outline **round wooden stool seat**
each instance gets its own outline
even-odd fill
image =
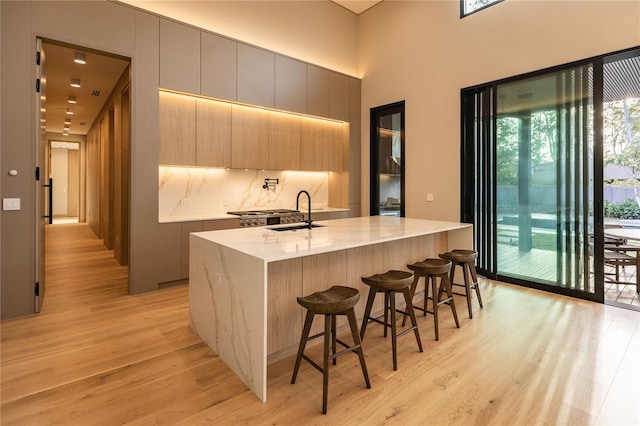
[[[477,252],[473,250],[468,250],[456,249],[449,252],[440,254],[439,255],[440,258],[449,260],[455,263],[470,263],[475,261],[477,257]]]
[[[450,260],[442,259],[429,258],[422,261],[407,265],[408,268],[421,275],[435,275],[448,274],[451,269],[452,263]]]
[[[366,284],[384,291],[395,291],[409,288],[412,282],[413,274],[407,271],[390,270],[385,273],[375,275],[368,277],[362,277],[362,281]]]
[[[354,307],[360,298],[360,294],[357,289],[343,286],[333,286],[326,290],[314,293],[308,296],[298,297],[297,302],[303,307],[316,314],[334,314],[344,312]]]

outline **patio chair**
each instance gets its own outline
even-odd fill
[[[623,284],[634,285],[635,283],[637,293],[640,293],[640,259],[639,254],[640,250],[640,246],[634,246],[626,244],[605,244],[604,259],[604,264],[615,268],[615,273],[605,273],[605,280],[617,284]],[[635,269],[635,282],[622,281],[620,277],[620,269],[627,266],[634,267]],[[610,277],[614,275],[614,279]]]

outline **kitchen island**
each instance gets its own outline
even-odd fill
[[[267,360],[294,353],[301,335],[304,311],[295,298],[338,285],[357,287],[362,293],[355,311],[360,322],[363,315],[367,288],[359,278],[393,269],[407,270],[406,265],[451,249],[472,247],[472,228],[470,224],[394,217],[373,216],[317,222],[320,227],[283,231],[273,230],[284,226],[225,230],[194,233],[190,234],[189,291],[190,325],[263,402],[267,397]],[[311,330],[312,335],[320,331],[319,320]],[[378,300],[374,310],[382,310],[382,301]],[[344,329],[346,324],[338,322],[339,328]]]

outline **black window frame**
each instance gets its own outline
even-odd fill
[[[465,13],[465,9],[466,1],[468,0],[460,0],[460,17],[461,19],[467,16],[469,16],[476,13],[477,12],[484,10],[488,8],[504,1],[505,0],[493,0],[492,3],[491,3],[467,13]]]

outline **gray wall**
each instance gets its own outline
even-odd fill
[[[19,176],[1,181],[2,197],[20,197],[21,211],[2,212],[1,221],[2,236],[1,247],[1,317],[6,318],[33,313],[34,249],[34,206],[35,186],[33,170],[35,164],[34,87],[35,71],[34,58],[36,36],[47,38],[126,56],[132,58],[132,89],[131,199],[136,201],[131,204],[130,271],[131,293],[138,293],[156,289],[162,275],[162,264],[156,264],[165,233],[171,230],[157,224],[157,209],[147,206],[157,206],[159,39],[159,18],[122,5],[108,2],[48,2],[2,1],[0,5],[1,27],[1,83],[0,110],[2,110],[1,125],[2,174],[9,169],[18,169]]]

